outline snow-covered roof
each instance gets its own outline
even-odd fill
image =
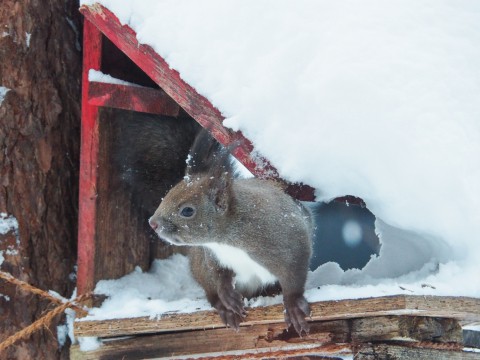
[[[427,279],[442,294],[480,296],[478,255],[480,250],[480,3],[475,0],[393,0],[337,1],[315,0],[286,1],[162,0],[100,0],[102,4],[115,13],[122,23],[134,29],[140,42],[150,45],[183,79],[211,101],[226,118],[223,125],[242,131],[260,153],[268,158],[285,179],[315,186],[318,200],[327,200],[348,194],[361,197],[377,218],[377,228],[383,244],[379,257],[371,260],[362,273],[339,275],[337,283],[378,284],[374,279],[392,276],[391,267],[397,267],[395,274],[406,274],[424,264],[421,270],[409,275],[410,281],[419,283]],[[83,0],[82,4],[92,4],[93,0]]]

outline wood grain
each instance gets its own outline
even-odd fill
[[[222,357],[240,353],[243,359],[250,354],[266,354],[270,357],[273,352],[280,354],[284,351],[293,350],[318,355],[323,355],[328,346],[336,345],[335,349],[343,355],[348,355],[350,349],[354,349],[358,344],[367,342],[390,341],[411,343],[413,341],[435,341],[435,344],[448,343],[456,343],[455,349],[459,350],[462,339],[460,326],[456,320],[427,318],[429,317],[390,316],[355,319],[312,322],[309,336],[299,337],[294,331],[287,332],[283,324],[263,324],[244,327],[237,333],[230,329],[221,329],[201,330],[119,339],[115,339],[105,342],[103,346],[94,352],[78,353],[78,358],[89,359],[107,359],[124,358],[131,359],[156,358],[186,358],[194,356]]]
[[[439,347],[434,344],[421,343],[414,346],[404,346],[397,344],[378,344],[370,343],[368,344],[363,344],[354,355],[355,360],[380,360],[384,359],[407,360],[428,360],[432,359],[439,360],[480,360],[480,353],[464,351],[460,348],[447,346]]]
[[[480,299],[468,298],[421,296],[409,296],[399,295],[385,297],[349,300],[316,302],[311,304],[312,320],[332,320],[358,318],[389,315],[409,315],[454,318],[466,321],[474,321],[480,319]],[[167,314],[159,319],[151,319],[147,317],[98,321],[75,321],[75,336],[88,336],[109,337],[127,335],[205,329],[219,328],[224,327],[215,311],[202,311],[190,314]],[[242,326],[250,326],[254,324],[284,323],[282,304],[267,307],[251,308],[246,319]]]
[[[175,117],[179,115],[180,108],[165,92],[159,89],[155,89],[144,87],[130,85],[114,84],[98,82],[89,82],[88,103],[91,105],[102,106],[148,113]]]
[[[82,89],[81,137],[79,186],[78,245],[78,261],[77,288],[78,294],[83,294],[93,290],[94,286],[95,240],[96,209],[97,201],[97,191],[96,187],[97,179],[99,138],[98,121],[98,107],[88,104],[88,91],[89,87],[88,74],[89,69],[100,70],[101,60],[102,35],[93,24],[85,21],[83,38],[89,41],[84,41],[83,54]]]

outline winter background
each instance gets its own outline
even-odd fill
[[[335,262],[325,263],[309,274],[306,297],[311,301],[403,294],[451,295],[480,297],[480,2],[476,0],[339,0],[299,0],[294,3],[286,0],[205,0],[200,2],[191,0],[103,0],[99,1],[136,31],[139,42],[151,45],[183,79],[211,101],[226,118],[224,124],[234,130],[241,130],[255,145],[255,150],[268,158],[284,178],[293,182],[303,182],[315,187],[318,201],[326,201],[346,195],[361,197],[376,218],[375,229],[382,246],[362,269],[343,269]],[[100,309],[93,309],[88,319],[158,315],[167,311],[190,311],[210,309],[202,290],[191,278],[186,258],[176,255],[170,259],[154,262],[149,272],[136,271],[119,280],[103,280],[95,291],[110,296]],[[281,302],[281,297],[253,299],[249,305],[254,306]],[[92,0],[82,0],[82,4],[93,4]],[[92,72],[92,78],[103,77]]]

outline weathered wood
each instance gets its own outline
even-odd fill
[[[385,297],[350,300],[315,302],[311,304],[312,320],[330,320],[356,318],[389,315],[402,315],[406,314],[422,316],[455,318],[476,320],[480,318],[480,299],[468,298],[420,296],[408,296],[401,295]],[[115,336],[201,329],[218,328],[223,326],[218,315],[215,311],[202,311],[190,314],[168,314],[159,319],[151,319],[147,317],[98,321],[75,321],[75,336],[88,336],[111,337]],[[253,324],[278,323],[284,323],[283,305],[274,305],[269,307],[251,308],[246,319],[242,326],[249,326]],[[455,312],[450,309],[456,308]]]
[[[150,357],[145,355],[124,357],[126,359],[169,359],[173,360],[200,359],[232,360],[255,359],[273,360],[280,359],[305,360],[313,359],[322,360],[340,360],[351,357],[352,353],[347,345],[339,344],[322,344],[320,345],[294,345],[281,349],[273,348],[245,351],[229,351],[213,353],[206,353],[193,355],[177,355],[164,357],[154,356]],[[112,357],[107,349],[102,348],[95,351],[86,353],[81,351],[78,345],[72,345],[70,356],[71,360],[95,360],[100,359],[104,360],[111,359],[117,359],[120,357]]]
[[[145,271],[149,268],[153,255],[157,258],[164,258],[172,254],[174,247],[165,245],[151,229],[147,220],[153,213],[164,196],[171,187],[183,178],[185,166],[185,159],[193,141],[197,127],[193,119],[180,117],[175,118],[102,107],[100,114],[99,129],[99,151],[97,188],[97,214],[96,219],[94,281],[118,278],[133,271],[137,265]],[[153,152],[157,160],[152,168],[145,168],[144,162],[148,163]]]
[[[480,330],[463,329],[463,341],[465,346],[470,347],[480,348]]]
[[[94,290],[94,283],[95,261],[96,257],[95,248],[95,237],[97,190],[96,186],[98,167],[98,150],[99,142],[98,119],[98,107],[88,104],[88,97],[89,86],[88,73],[90,69],[99,70],[101,63],[102,36],[95,26],[89,22],[84,22],[84,35],[82,85],[81,143],[79,184],[78,251],[77,292],[81,294]]]
[[[110,107],[115,108],[168,116],[178,116],[180,109],[178,105],[162,90],[138,86],[97,82],[90,82],[88,89],[88,102],[90,105]]]
[[[480,360],[480,353],[465,351],[460,347],[456,346],[440,346],[437,344],[422,343],[418,344],[413,344],[409,346],[403,346],[395,344],[372,343],[374,344],[364,344],[357,348],[354,357],[355,360],[385,360],[389,359],[402,360],[429,360],[433,359],[440,360]]]
[[[437,296],[406,296],[405,299],[406,303],[405,305],[406,309],[415,309],[425,311],[430,311],[432,310],[441,317],[462,318],[466,321],[479,321],[478,316],[480,313],[480,298],[461,297],[445,296],[447,297]]]
[[[382,317],[367,318],[357,319],[352,322],[352,331],[351,338],[353,342],[363,342],[405,339],[420,341],[428,341],[447,342],[462,343],[463,339],[461,327],[456,319],[415,316],[384,316]]]
[[[224,355],[230,352],[246,351],[265,352],[284,349],[308,349],[315,346],[333,343],[347,343],[348,327],[347,321],[331,321],[320,323],[312,324],[311,331],[308,337],[299,338],[295,332],[287,332],[283,324],[256,325],[243,328],[237,333],[233,330],[224,328],[218,329],[204,330],[137,337],[126,339],[113,340],[105,342],[103,346],[94,352],[87,352],[82,359],[92,359],[96,358],[109,359],[115,359],[122,358],[135,359],[159,357],[171,358],[175,356],[185,356],[203,354],[213,354],[218,353]]]
[[[313,346],[332,344],[349,344],[354,347],[366,342],[390,341],[407,342],[433,340],[437,343],[447,343],[450,348],[454,343],[457,350],[462,347],[462,336],[461,328],[456,320],[446,319],[436,319],[424,317],[395,316],[328,321],[318,321],[311,323],[310,335],[299,338],[295,332],[287,332],[284,324],[264,324],[244,327],[237,333],[230,329],[199,330],[166,334],[109,340],[97,351],[84,354],[87,359],[93,358],[112,359],[125,357],[129,359],[182,356],[224,354],[235,351],[243,357],[245,353],[278,351],[295,348],[299,350],[309,349]]]
[[[166,61],[153,50],[150,46],[138,43],[135,32],[129,26],[123,26],[112,12],[98,4],[89,6],[83,5],[80,10],[87,20],[92,23],[121,50],[131,59],[176,102],[191,116],[203,126],[209,129],[214,137],[222,144],[227,145],[238,142],[239,146],[232,152],[256,177],[274,179],[281,182],[278,172],[266,159],[252,155],[253,147],[249,140],[244,137],[240,132],[233,132],[223,126],[224,117],[218,109],[214,107],[208,99],[201,95],[191,86],[182,80],[178,72],[170,68]],[[286,191],[300,200],[311,201],[315,199],[314,189],[309,186],[284,183]]]

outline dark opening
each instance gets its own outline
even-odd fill
[[[314,208],[316,227],[313,250],[313,254],[310,265],[311,270],[314,270],[326,262],[337,262],[343,270],[354,268],[362,269],[370,259],[372,254],[378,254],[380,247],[379,241],[375,231],[375,217],[367,208],[357,205],[347,204],[344,202],[333,201],[329,203],[318,203]]]

